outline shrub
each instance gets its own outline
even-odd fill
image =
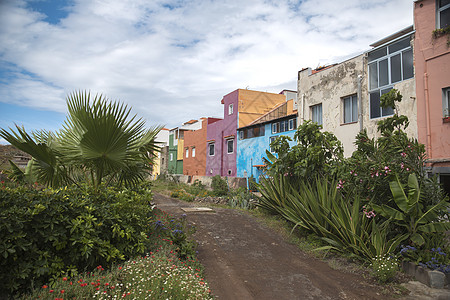
[[[394,257],[385,255],[383,256],[378,256],[374,258],[371,265],[372,269],[372,274],[376,277],[379,282],[384,283],[389,281],[393,279],[399,269],[397,260]]]
[[[228,186],[226,181],[219,175],[215,175],[212,179],[211,187],[215,196],[223,196],[228,194]]]
[[[233,208],[252,209],[256,207],[257,197],[250,192],[246,189],[242,187],[230,192],[229,200],[228,201],[228,205],[232,207]]]
[[[6,188],[1,190],[0,197],[0,254],[3,258],[0,262],[0,295],[28,289],[33,285],[41,285],[52,277],[92,269],[98,265],[107,266],[144,252],[150,246],[147,237],[148,225],[152,217],[152,210],[150,205],[151,191],[144,189],[139,191],[128,190],[116,191],[111,188],[100,188],[95,194],[92,188],[80,188],[72,186],[55,190],[47,189],[40,191],[22,188]]]

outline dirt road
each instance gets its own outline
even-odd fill
[[[315,259],[300,251],[297,247],[286,242],[277,234],[259,223],[252,217],[242,212],[236,210],[220,208],[214,208],[214,212],[185,212],[181,208],[192,207],[190,203],[179,201],[156,193],[155,200],[158,208],[175,215],[187,214],[188,222],[196,224],[197,230],[195,237],[199,244],[199,259],[205,267],[206,278],[214,295],[219,299],[256,299],[260,300],[269,299],[387,299],[387,295],[381,295],[379,288],[357,275],[345,273],[332,269],[325,263]]]

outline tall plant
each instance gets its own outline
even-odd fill
[[[25,129],[16,125],[16,131],[1,129],[0,136],[19,149],[31,155],[32,159],[26,169],[25,174],[29,180],[37,181],[45,185],[53,187],[60,187],[71,183],[76,184],[80,181],[84,181],[96,188],[101,184],[109,185],[114,182],[129,186],[134,185],[141,181],[151,169],[152,162],[159,148],[155,139],[161,127],[156,127],[145,129],[145,122],[135,116],[130,116],[131,109],[122,103],[109,101],[106,97],[99,95],[94,96],[91,103],[91,93],[81,91],[70,94],[67,99],[68,116],[61,130],[55,133],[43,130],[28,134]]]
[[[378,213],[393,221],[393,223],[402,228],[406,231],[411,242],[417,245],[423,245],[425,242],[424,233],[444,232],[450,230],[450,222],[439,220],[439,211],[446,210],[449,204],[446,198],[437,203],[432,205],[424,205],[424,199],[420,194],[420,187],[417,178],[415,174],[410,174],[408,178],[407,190],[406,191],[397,175],[394,180],[390,182],[390,189],[392,193],[394,203],[378,205],[374,204],[372,206]]]

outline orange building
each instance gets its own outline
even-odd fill
[[[201,118],[202,123],[202,127],[194,131],[187,131],[184,133],[183,158],[183,174],[193,176],[193,175],[204,176],[206,175],[206,149],[207,125],[215,122],[222,119],[216,118]]]
[[[419,142],[426,146],[428,167],[432,173],[440,174],[440,180],[446,191],[450,193],[450,41],[450,1],[434,0],[414,1],[414,13],[415,37],[414,43],[415,53],[415,60],[418,134]]]

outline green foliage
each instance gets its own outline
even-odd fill
[[[315,176],[332,175],[336,174],[339,166],[343,159],[343,151],[341,143],[331,132],[321,132],[321,126],[316,123],[310,121],[306,121],[299,126],[293,138],[298,142],[295,146],[290,147],[288,142],[291,138],[283,136],[279,137],[271,143],[271,147],[276,154],[274,156],[270,151],[266,151],[267,159],[264,160],[268,167],[268,173],[272,176],[279,174],[289,177],[291,182],[297,182],[300,180],[308,180],[314,178]]]
[[[439,192],[440,189],[426,179],[423,170],[425,155],[425,149],[423,145],[419,144],[417,140],[408,138],[404,130],[408,125],[408,119],[404,116],[399,116],[396,109],[395,115],[378,122],[378,130],[382,135],[377,139],[370,139],[365,130],[357,134],[355,142],[357,149],[347,161],[342,166],[340,170],[340,187],[344,191],[356,189],[363,199],[368,202],[371,201],[377,204],[381,204],[390,198],[390,194],[389,183],[391,175],[396,174],[402,181],[406,181],[409,175],[413,173],[417,175],[419,182],[428,185],[427,191],[430,201],[435,200],[440,197]],[[394,89],[382,96],[383,104],[390,106],[395,107],[395,102],[401,101],[401,94]]]
[[[256,207],[257,198],[253,193],[249,192],[246,188],[240,187],[239,188],[230,192],[229,196],[228,205],[233,208],[250,209],[252,209]]]
[[[228,186],[226,180],[224,180],[220,175],[216,175],[212,177],[212,180],[211,187],[215,196],[223,196],[228,194]]]
[[[443,199],[439,202],[433,205],[425,206],[423,203],[424,198],[420,196],[420,187],[417,178],[415,174],[410,174],[408,178],[408,188],[406,191],[397,175],[394,181],[390,181],[390,187],[393,197],[394,203],[378,205],[374,204],[372,206],[378,213],[391,220],[399,227],[404,228],[408,234],[408,238],[416,245],[423,245],[425,242],[424,234],[438,232],[442,232],[450,230],[450,222],[446,221],[439,221],[439,212],[446,209],[449,205],[447,199]]]
[[[96,188],[102,184],[109,185],[116,183],[132,186],[137,184],[144,179],[150,170],[151,164],[155,156],[154,152],[159,151],[155,138],[161,127],[152,128],[148,130],[144,129],[145,124],[143,120],[130,115],[130,109],[118,102],[111,102],[101,95],[95,96],[91,105],[91,98],[89,93],[78,92],[68,96],[67,103],[69,114],[61,130],[55,133],[44,131],[40,131],[29,134],[22,128],[16,125],[16,131],[1,129],[0,136],[19,149],[31,155],[32,159],[24,173],[30,182],[37,181],[42,184],[55,188],[61,187],[69,184],[77,184],[81,181],[87,183]]]
[[[352,194],[352,202],[346,200],[336,187],[336,182],[329,182],[325,179],[317,179],[313,183],[301,182],[299,189],[288,182],[284,176],[280,175],[272,180],[268,179],[262,180],[260,187],[262,195],[258,205],[270,212],[279,214],[292,223],[296,227],[301,227],[323,239],[329,245],[318,249],[324,250],[331,249],[345,253],[349,253],[363,260],[369,260],[378,255],[382,255],[392,252],[406,236],[400,236],[389,240],[387,236],[388,228],[388,223],[376,224],[373,216],[365,211],[357,194]]]
[[[385,283],[393,279],[399,269],[398,262],[396,258],[388,255],[382,256],[377,256],[373,258],[371,266],[372,270],[372,273],[377,280],[382,283]]]
[[[27,290],[33,285],[39,285],[53,277],[69,272],[76,272],[91,269],[98,265],[106,266],[144,252],[150,246],[147,237],[148,225],[152,217],[152,211],[150,206],[151,192],[147,189],[115,191],[111,188],[100,187],[96,193],[90,188],[72,186],[57,190],[47,189],[40,191],[22,188],[5,188],[0,191],[0,265],[0,294],[7,294],[19,290]]]
[[[445,242],[446,234],[439,232],[437,233],[431,233],[424,236],[425,240],[424,244],[416,247],[408,245],[402,245],[400,251],[401,258],[404,260],[409,261],[433,270],[438,270],[445,273],[450,273],[450,246]]]
[[[128,261],[109,270],[104,270],[103,266],[98,266],[94,271],[70,276],[59,277],[52,282],[37,288],[29,295],[23,296],[22,299],[46,299],[51,300],[60,298],[69,299],[113,299],[126,297],[133,299],[212,299],[208,286],[205,282],[199,269],[189,261],[180,260],[174,255],[172,250],[168,248],[149,253],[144,257],[138,257]]]
[[[195,200],[195,196],[193,195],[192,195],[182,188],[178,188],[171,192],[170,196],[174,198],[179,198],[179,199],[184,201],[191,202]]]

